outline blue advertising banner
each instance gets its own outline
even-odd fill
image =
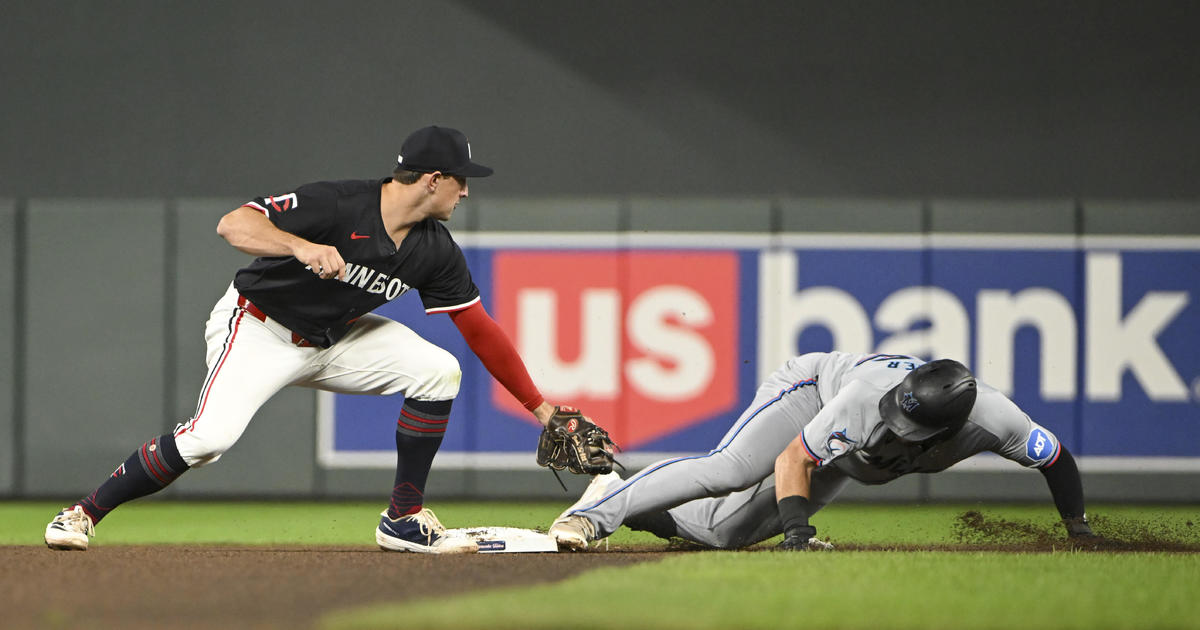
[[[747,404],[759,380],[792,355],[815,351],[885,352],[956,358],[971,366],[979,378],[1009,394],[1027,413],[1083,458],[1156,458],[1193,467],[1200,459],[1200,307],[1190,298],[1200,287],[1200,245],[1164,247],[1150,238],[1088,242],[1077,238],[907,237],[784,240],[743,236],[732,242],[698,244],[667,235],[640,239],[635,248],[573,242],[569,248],[539,245],[562,240],[540,236],[536,242],[489,245],[485,236],[466,250],[486,307],[513,340],[547,400],[578,405],[609,428],[634,467],[672,454],[704,452],[713,447]],[[464,383],[435,467],[531,468],[538,425],[480,366],[446,316],[425,316],[417,299],[400,299],[377,311],[404,323],[461,359]],[[393,432],[400,399],[321,394],[320,460],[327,467],[393,467]]]

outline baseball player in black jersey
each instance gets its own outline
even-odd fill
[[[510,340],[483,307],[463,254],[442,222],[449,219],[459,201],[468,196],[468,178],[490,176],[493,170],[472,161],[468,139],[458,130],[433,126],[417,130],[404,141],[393,178],[311,183],[284,194],[255,198],[222,217],[216,231],[234,247],[258,258],[239,272],[212,312],[206,330],[208,372],[193,416],[173,431],[142,444],[98,489],[55,517],[46,530],[45,541],[52,549],[87,549],[95,524],[121,503],[159,491],[189,469],[214,462],[236,442],[259,407],[283,387],[294,385],[344,393],[406,396],[395,429],[398,460],[391,501],[375,533],[382,549],[428,553],[475,552],[474,541],[453,538],[424,505],[423,493],[432,461],[441,443],[462,373],[456,358],[399,323],[372,313],[374,308],[416,289],[427,313],[447,313],[484,365],[544,426],[557,409],[542,398]]]

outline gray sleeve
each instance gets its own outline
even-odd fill
[[[981,382],[979,386],[979,394],[969,420],[996,438],[994,442],[985,448],[1026,467],[1040,468],[1054,463],[1062,450],[1056,435],[1035,422],[1007,397],[997,390]]]
[[[804,428],[801,434],[803,444],[809,456],[821,465],[860,449],[875,426],[881,422],[877,409],[878,391],[869,384],[858,380],[848,384],[830,401],[817,414]]]

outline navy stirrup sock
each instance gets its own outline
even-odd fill
[[[453,400],[437,401],[425,401],[406,398],[397,422],[396,434],[397,462],[395,482],[386,516],[393,520],[420,511],[423,506],[423,495],[431,464],[443,440]]]
[[[143,445],[113,472],[111,476],[90,495],[77,502],[91,518],[93,523],[97,523],[116,507],[125,502],[151,494],[167,486],[189,468],[177,451],[173,435],[167,434],[150,440]]]

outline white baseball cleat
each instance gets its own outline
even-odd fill
[[[423,508],[419,512],[393,520],[387,516],[387,511],[382,512],[380,523],[376,530],[376,542],[382,550],[437,554],[477,553],[479,543],[469,538],[447,535],[447,530],[429,509]]]
[[[809,551],[833,551],[835,548],[833,544],[826,541],[823,541],[815,537],[811,537],[807,543]]]
[[[45,533],[45,542],[49,548],[59,550],[87,550],[89,545],[89,537],[95,535],[94,524],[90,518],[78,504],[59,512],[47,526]]]
[[[573,551],[581,551],[587,549],[589,542],[595,538],[595,527],[586,517],[579,515],[570,515],[556,520],[549,530],[549,534],[555,541],[560,549],[567,549]]]
[[[587,518],[571,512],[588,507],[602,499],[623,482],[618,473],[612,472],[594,476],[582,496],[556,519],[550,528],[549,533],[561,547],[575,551],[586,549],[590,541],[596,539],[595,525]]]

